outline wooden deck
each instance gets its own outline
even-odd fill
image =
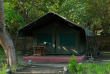
[[[51,63],[49,62],[54,63],[62,63],[60,62],[65,63],[70,61],[68,60],[72,57],[70,56],[26,56],[28,57],[24,57],[23,60],[23,61],[28,62],[26,61],[32,60],[32,62],[38,62]],[[76,61],[79,63],[79,62],[83,62],[83,61],[85,57],[85,55],[81,55],[83,56],[75,56]]]

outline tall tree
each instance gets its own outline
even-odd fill
[[[110,14],[109,16],[110,10],[110,0],[96,0],[98,1],[90,0],[4,0],[5,2],[5,10],[6,16],[5,20],[6,28],[8,28],[10,33],[13,34],[11,33],[15,34],[18,29],[24,26],[28,23],[33,21],[34,20],[38,18],[44,14],[50,11],[56,12],[57,13],[67,18],[68,19],[72,20],[72,21],[82,25],[83,26],[89,29],[94,31],[95,32],[99,31],[103,31],[103,33],[110,33]],[[15,15],[17,16],[14,16]]]
[[[13,42],[10,35],[9,34],[5,28],[4,23],[5,25],[4,16],[4,9],[3,0],[0,0],[0,43],[1,45],[5,51],[7,58],[8,67],[9,66],[13,66],[17,65],[17,60],[14,46]]]

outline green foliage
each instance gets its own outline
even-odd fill
[[[7,64],[3,63],[2,63],[0,67],[0,74],[8,74],[6,71],[8,68]],[[14,71],[19,68],[20,69],[22,69],[22,66],[20,64],[19,66],[15,66],[11,67],[10,68],[12,72],[16,72]]]
[[[108,3],[110,3],[110,1],[106,0],[108,1],[102,0],[95,1],[93,0],[65,0],[62,5],[61,7],[65,14],[62,14],[68,18],[68,19],[72,20],[77,23],[80,24],[85,27],[89,29],[94,31],[94,33],[97,33],[98,30],[103,30],[103,32],[107,34],[109,30],[110,24],[109,26],[110,21],[109,23],[110,16],[109,13],[110,7]]]
[[[22,67],[23,65],[23,67],[26,66],[27,66],[27,64],[20,61],[18,61],[18,66]]]
[[[0,67],[2,62],[6,62],[6,57],[5,53],[3,49],[0,49]]]
[[[82,63],[78,63],[77,68],[78,72],[83,71],[83,64]]]
[[[11,34],[16,34],[16,31],[22,27],[23,27],[28,23],[29,23],[43,15],[48,12],[51,11],[55,12],[63,16],[72,21],[82,25],[83,26],[89,29],[95,31],[93,32],[97,33],[97,31],[102,31],[104,35],[105,33],[107,34],[109,33],[110,25],[110,3],[109,5],[110,1],[108,0],[96,0],[98,1],[90,0],[4,0],[5,14],[6,27]]]
[[[14,8],[14,4],[7,2],[6,1],[4,5],[5,11],[5,25],[8,30],[11,34],[15,34],[20,27],[22,23],[23,25],[23,17],[18,13],[17,12]]]
[[[7,64],[3,64],[3,62],[1,67],[3,68],[0,68],[0,74],[7,74],[6,71],[8,69]]]
[[[18,66],[16,66],[10,67],[11,71],[14,72],[17,70],[15,69],[23,69],[21,68],[27,66],[27,65],[21,62],[18,62]],[[7,74],[6,70],[8,69],[7,64],[3,63],[1,64],[0,65],[0,74]]]
[[[70,71],[74,73],[76,71],[76,67],[77,63],[76,62],[74,54],[71,58],[69,64],[70,62],[69,69]]]
[[[88,73],[92,73],[101,74],[105,74],[106,72],[106,71],[103,66],[106,64],[104,64],[98,65],[94,63],[93,64],[91,63],[89,64],[84,64],[84,67],[87,69],[83,69]],[[110,65],[109,64],[109,66],[110,66]]]
[[[75,57],[74,54],[71,58],[69,64],[70,62],[69,68],[68,66],[70,72],[71,71],[73,73],[77,73],[77,72],[81,74],[83,70],[83,64],[81,63],[77,64],[76,59],[75,61]]]
[[[0,49],[0,74],[7,74],[6,71],[7,67],[8,69],[6,62],[5,64],[6,60],[6,56],[4,51],[1,47]]]
[[[84,74],[82,73],[87,74],[109,74],[110,72],[110,63],[103,64],[89,63],[84,63],[86,64],[82,64],[83,70],[77,72],[77,74]]]
[[[109,74],[110,72],[110,62],[108,63],[103,64],[99,63],[98,64],[96,63],[86,63],[82,64],[84,63],[78,63],[77,65],[74,54],[71,58],[69,64],[70,62],[69,68],[68,66],[69,71],[73,73],[74,74]]]

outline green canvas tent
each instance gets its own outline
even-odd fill
[[[19,36],[33,36],[33,46],[41,46],[45,45],[46,47],[46,54],[49,55],[62,55],[71,54],[80,55],[84,54],[87,50],[87,38],[85,37],[90,36],[92,36],[93,38],[94,34],[92,31],[88,30],[87,30],[84,28],[80,26],[75,23],[74,23],[59,15],[53,12],[50,12],[48,13],[36,20],[30,23],[24,27],[19,30],[18,33]]]

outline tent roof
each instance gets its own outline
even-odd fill
[[[33,31],[42,26],[53,22],[57,22],[61,23],[65,25],[68,25],[74,28],[75,29],[76,29],[82,32],[87,36],[94,36],[94,33],[92,31],[88,30],[81,26],[73,22],[72,22],[65,18],[53,12],[50,12],[44,15],[38,19],[37,19],[25,26],[19,30],[18,31],[18,35],[21,36],[32,36],[33,35]]]

